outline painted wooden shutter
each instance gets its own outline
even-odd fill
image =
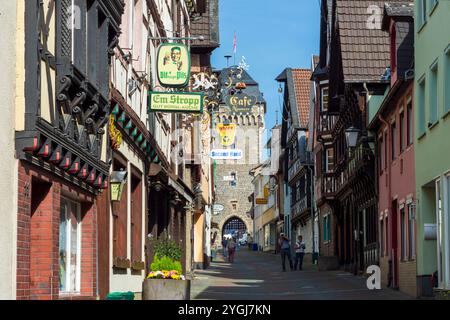
[[[132,177],[132,182],[131,209],[131,259],[133,263],[135,261],[140,262],[142,259],[142,180]]]
[[[127,193],[127,183],[124,183],[123,190],[121,200],[113,203],[113,217],[114,221],[113,228],[113,254],[114,258],[118,258],[125,259],[127,256]]]

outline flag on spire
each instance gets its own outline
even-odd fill
[[[236,32],[234,33],[233,48],[233,53],[236,54],[237,48],[237,43]]]

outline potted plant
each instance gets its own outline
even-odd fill
[[[152,262],[150,266],[150,271],[143,283],[143,291],[142,296],[143,300],[190,300],[190,280],[187,280],[182,273],[182,266],[180,261],[181,257],[181,249],[176,245],[177,244],[166,237],[161,238],[154,245],[155,254]]]

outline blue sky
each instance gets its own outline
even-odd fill
[[[214,68],[219,69],[227,66],[224,55],[233,55],[233,38],[236,31],[237,43],[236,64],[240,61],[241,56],[245,57],[247,62],[250,66],[249,73],[259,84],[267,103],[266,127],[270,129],[275,125],[276,110],[280,110],[280,95],[278,91],[279,84],[274,80],[286,67],[299,68],[309,68],[311,63],[311,55],[319,53],[319,29],[320,19],[319,0],[219,0],[219,9],[220,47],[213,52],[212,64]],[[281,123],[281,115],[279,111],[278,116],[278,122]],[[233,58],[230,58],[230,65],[233,64]]]

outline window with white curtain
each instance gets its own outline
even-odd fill
[[[64,198],[61,199],[59,235],[59,284],[60,292],[68,292],[66,293],[80,292],[80,282],[81,250],[81,216],[79,204]]]

